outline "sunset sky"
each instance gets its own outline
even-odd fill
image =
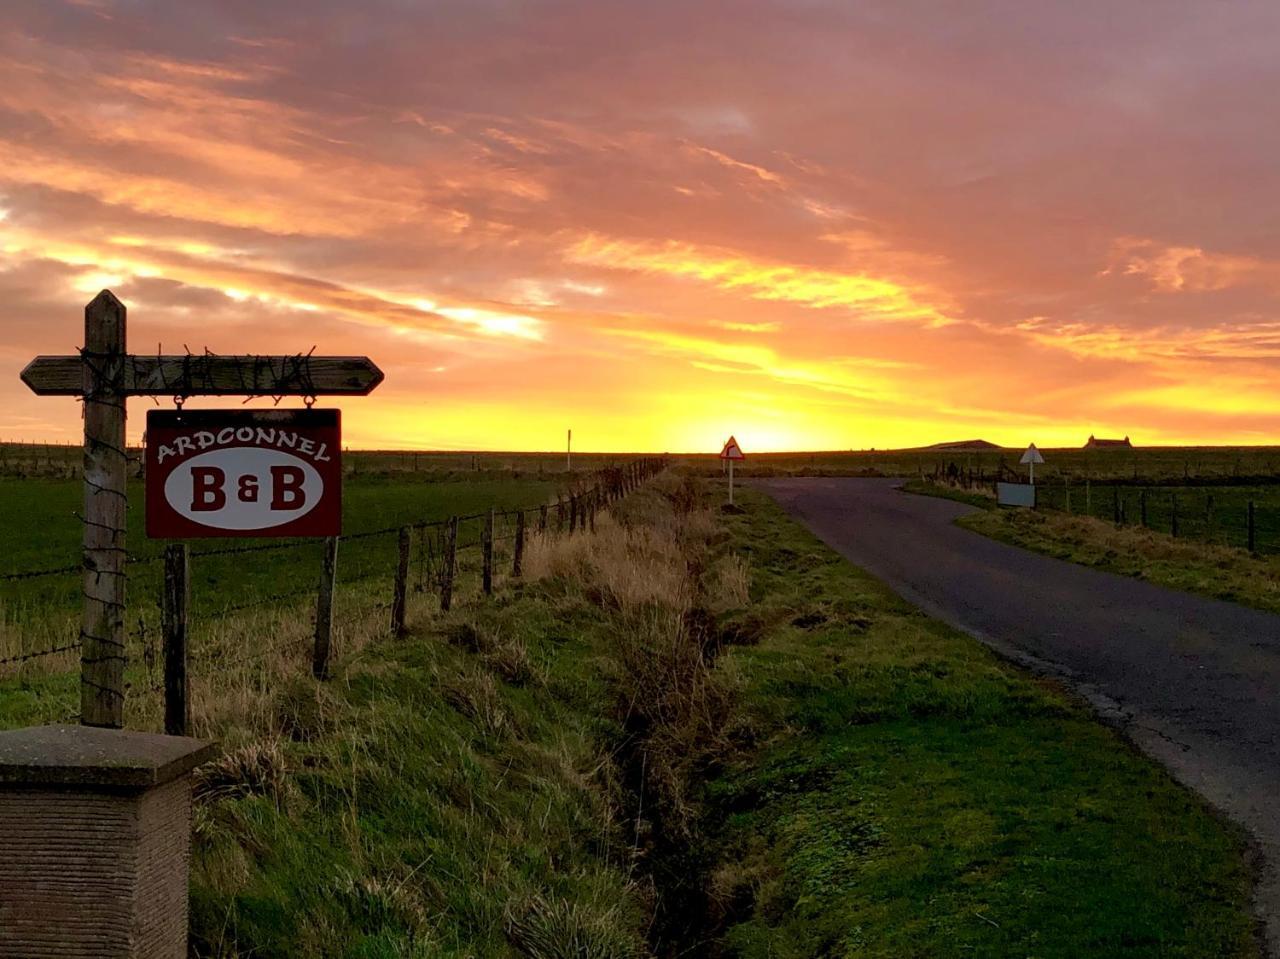
[[[1280,4],[1265,2],[984,2],[793,0],[515,2],[511,0],[318,0],[194,3],[93,0],[5,0],[0,15],[0,399],[0,439],[79,440],[77,403],[29,395],[17,373],[35,353],[71,353],[81,341],[84,303],[106,286],[127,302],[133,350],[369,354],[388,374],[373,397],[342,402],[353,447],[560,449],[568,426],[581,450],[716,450],[731,431],[750,451],[904,446],[975,437],[1011,444],[1078,445],[1091,433],[1131,435],[1138,444],[1280,442]],[[133,437],[151,401],[132,400]]]

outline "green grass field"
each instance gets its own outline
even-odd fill
[[[191,542],[192,670],[211,674],[226,664],[272,653],[281,616],[291,619],[296,631],[311,620],[321,565],[321,542],[211,539]],[[500,510],[535,507],[555,497],[562,486],[553,479],[492,474],[470,481],[442,481],[429,474],[395,473],[348,476],[344,488],[344,532],[351,537],[340,547],[338,569],[338,614],[373,611],[388,600],[397,554],[395,527],[481,513],[492,507]],[[0,529],[0,575],[76,565],[79,552],[81,486],[77,480],[0,478],[0,498],[11,517]],[[65,646],[78,638],[79,572],[0,582],[0,660]],[[130,663],[126,677],[131,686],[151,691],[158,681],[163,541],[148,540],[141,528],[141,482],[130,485],[130,553],[126,631]],[[78,709],[75,649],[0,666],[0,727],[73,717]],[[459,592],[477,589],[481,518],[459,525]],[[411,576],[416,584],[425,586],[441,553],[438,529],[415,535]],[[161,715],[155,695],[135,698],[131,725],[155,729]],[[510,551],[511,518],[496,523],[496,554],[504,564]],[[303,635],[289,638],[300,661],[307,656]],[[212,556],[201,553],[249,546],[256,551]],[[361,533],[382,528],[394,531],[360,539]]]
[[[1078,449],[1044,449],[1046,463],[1037,469],[1037,478],[1052,484],[1067,480],[1081,484],[1084,480],[1159,483],[1210,482],[1239,483],[1262,479],[1272,483],[1280,482],[1280,447],[1172,447],[1111,451],[1086,451]],[[871,475],[913,477],[945,472],[951,467],[990,479],[1004,469],[1026,474],[1019,464],[1022,449],[973,452],[921,451],[844,451],[801,453],[754,453],[746,437],[741,437],[748,459],[735,468],[740,476],[811,475]],[[676,456],[676,463],[705,475],[719,475],[722,466],[715,455],[695,456]]]

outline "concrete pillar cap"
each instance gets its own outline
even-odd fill
[[[148,789],[173,781],[212,757],[217,744],[192,738],[76,725],[55,724],[0,732],[0,786],[69,786]]]

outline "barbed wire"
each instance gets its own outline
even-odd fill
[[[577,530],[584,530],[590,505],[603,506],[606,492],[626,489],[620,485],[621,471],[599,472],[594,486],[576,486],[573,491],[537,506],[494,509],[437,520],[428,520],[364,531],[340,537],[345,541],[360,541],[396,534],[405,527],[422,532],[418,591],[441,587],[444,578],[449,530],[457,533],[452,548],[459,572],[475,573],[480,570],[473,557],[462,563],[461,556],[484,548],[487,528],[493,548],[513,542],[519,537],[516,524],[523,515],[526,535],[564,531],[567,520],[577,519]],[[264,595],[223,607],[200,617],[205,623],[222,619],[234,613],[316,595],[314,586]],[[316,545],[316,540],[263,543],[192,551],[192,559],[299,549]],[[231,666],[240,665],[274,652],[311,643],[314,636],[307,636],[257,649],[248,656],[228,661],[221,652],[190,655],[189,661]],[[85,572],[85,567],[79,564],[53,568],[14,571],[0,574],[0,583]],[[384,566],[358,566],[356,575],[336,580],[335,588],[395,577],[393,562]],[[85,636],[75,642],[0,658],[0,667],[83,648]],[[378,602],[343,612],[334,622],[344,624],[391,609],[391,602]],[[125,556],[129,565],[155,565],[163,556]],[[123,646],[101,637],[89,637],[104,646],[122,646],[101,659],[123,658]],[[146,626],[140,626],[140,632],[128,631],[127,638],[147,647]],[[97,575],[124,575],[115,569],[94,570]],[[463,539],[463,527],[469,525],[475,539]],[[123,547],[106,546],[104,550],[124,552]],[[426,536],[428,530],[436,530],[436,536]],[[151,689],[164,689],[162,682]],[[154,676],[151,664],[146,672]]]
[[[34,659],[69,651],[80,648],[81,644],[79,640],[62,646],[0,658],[0,666],[23,662]]]

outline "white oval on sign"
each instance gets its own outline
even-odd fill
[[[307,514],[321,502],[323,481],[318,471],[305,460],[280,450],[252,447],[233,447],[214,450],[195,456],[175,468],[165,481],[164,497],[176,512],[194,522],[210,528],[241,531],[266,529],[291,522]]]

